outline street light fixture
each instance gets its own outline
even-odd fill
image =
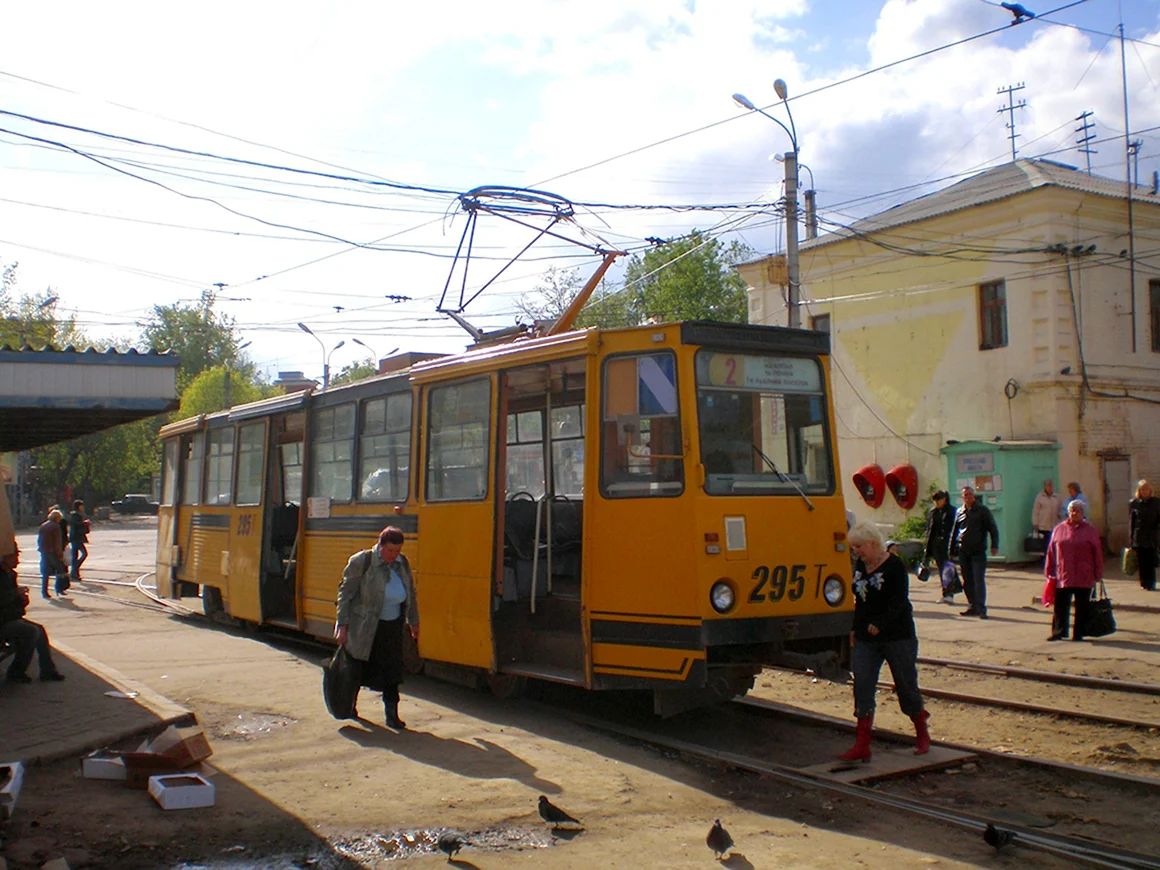
[[[799,148],[796,129],[788,103],[788,88],[783,79],[776,79],[773,86],[778,97],[785,105],[790,124],[789,128],[782,122],[754,104],[744,95],[737,93],[733,95],[733,101],[747,110],[757,112],[776,123],[789,136],[793,150],[784,154],[783,160],[785,168],[785,184],[784,207],[786,222],[786,252],[788,279],[787,323],[790,328],[800,328],[800,274],[798,242],[797,208],[798,164],[797,160]]]
[[[324,364],[323,371],[324,389],[328,389],[330,377],[330,364],[329,362],[331,354],[345,344],[345,341],[341,341],[331,349],[328,354],[325,344],[322,341],[308,326],[301,322],[296,323],[300,329],[311,336],[318,342],[323,355]]]

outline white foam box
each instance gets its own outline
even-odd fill
[[[22,763],[17,762],[0,763],[0,821],[11,819],[22,786],[24,771]]]
[[[163,809],[171,810],[214,806],[215,801],[215,789],[213,784],[199,774],[191,773],[159,775],[149,777],[148,792]]]
[[[90,779],[113,780],[125,781],[127,775],[125,762],[121,757],[104,754],[99,750],[82,757],[82,777]]]

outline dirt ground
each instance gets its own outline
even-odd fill
[[[884,868],[999,866],[1055,868],[1069,865],[1026,849],[998,856],[973,832],[922,821],[749,775],[699,765],[576,725],[530,701],[500,701],[482,692],[420,678],[408,680],[400,712],[411,730],[401,734],[388,731],[376,696],[365,691],[359,705],[366,721],[339,724],[321,703],[319,653],[244,632],[200,626],[108,600],[135,594],[113,588],[74,600],[75,608],[48,608],[38,601],[31,616],[46,622],[54,638],[192,709],[211,738],[215,807],[165,814],[143,792],[78,777],[76,758],[30,768],[14,821],[0,829],[7,866],[24,870],[62,856],[75,868],[437,867],[446,863],[429,845],[443,828],[464,831],[474,844],[459,853],[459,867],[668,868],[715,866],[703,839],[713,819],[720,817],[738,845],[725,867]],[[1154,776],[1160,774],[1160,734],[931,701],[935,738]],[[966,647],[956,632],[978,629],[947,622],[934,603],[917,601],[924,654],[1072,670],[1155,683],[1156,655],[1104,647],[1082,662],[1047,661],[1052,645],[1015,639],[1015,629],[994,631],[995,642]],[[1081,705],[1160,720],[1160,699],[1061,694],[1062,688],[986,678],[977,690],[1046,703]],[[844,717],[850,713],[850,689],[767,671],[754,693]],[[584,831],[552,835],[536,814],[536,797],[542,793],[582,820]],[[1154,616],[1123,619],[1127,639],[1155,647]],[[909,731],[892,697],[880,692],[880,726]],[[963,689],[984,678],[924,670],[922,680]],[[1009,615],[996,606],[994,618],[1037,626],[1045,616],[1013,604]],[[995,804],[1017,808],[1027,797],[1000,783]],[[131,546],[148,546],[121,528],[122,565],[134,564]],[[827,752],[849,738],[831,733],[818,736]],[[1140,794],[1124,791],[1124,808],[1139,812]],[[103,554],[113,566],[119,552],[111,537]],[[1151,797],[1156,824],[1160,828],[1160,802]]]

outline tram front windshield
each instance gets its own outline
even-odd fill
[[[828,494],[834,490],[832,454],[827,429],[826,397],[821,365],[817,358],[751,353],[744,354],[701,350],[696,357],[697,396],[701,459],[705,469],[705,491],[711,495],[774,494]]]

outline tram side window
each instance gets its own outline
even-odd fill
[[[425,474],[425,496],[430,501],[476,500],[486,498],[488,491],[488,434],[490,430],[491,389],[489,380],[483,379],[464,383],[431,388],[428,395],[428,447]]]
[[[360,501],[405,501],[408,495],[412,399],[409,391],[363,402],[360,435]]]
[[[204,433],[194,433],[183,437],[181,441],[184,458],[184,476],[182,498],[182,505],[195,505],[200,504],[204,437]]]
[[[239,442],[238,449],[239,455],[237,488],[235,505],[257,505],[261,503],[264,456],[265,424],[258,422],[241,427],[239,431]]]
[[[552,408],[552,424],[551,429],[554,494],[582,500],[584,493],[585,444],[584,439],[584,405]]]
[[[178,439],[171,439],[165,442],[163,451],[162,490],[161,505],[172,506],[175,502],[178,461]]]
[[[228,505],[231,499],[234,446],[234,427],[229,427],[210,431],[207,440],[206,486],[204,503],[208,505]]]
[[[545,476],[543,442],[543,418],[540,410],[508,414],[507,423],[506,497],[510,498],[517,493],[527,493],[538,499],[543,496],[545,489]]]
[[[604,365],[601,484],[603,494],[607,497],[671,496],[683,492],[683,468],[675,358],[670,352],[612,357]]]
[[[302,443],[298,441],[280,444],[282,473],[282,497],[285,503],[289,504],[300,505],[302,500],[303,482],[303,470],[302,466],[303,452]]]
[[[336,502],[350,502],[352,495],[354,421],[354,403],[350,403],[317,411],[314,416],[314,432],[311,456],[313,467],[311,485],[311,495],[317,497],[327,497]]]

